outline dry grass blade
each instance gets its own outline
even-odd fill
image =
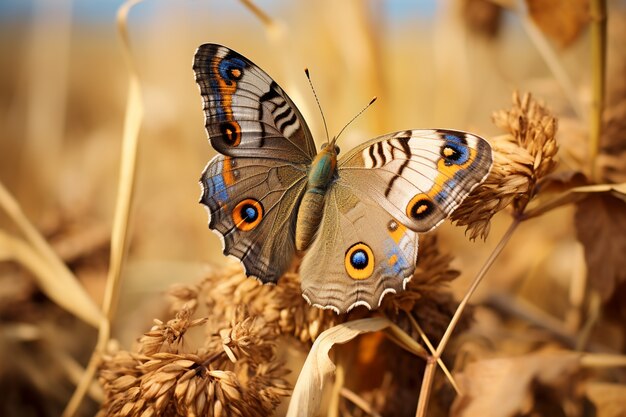
[[[540,54],[553,74],[555,79],[560,85],[562,90],[576,114],[579,118],[583,119],[585,113],[579,99],[575,94],[576,90],[570,77],[564,68],[556,53],[550,45],[548,41],[532,20],[528,13],[524,12],[524,14],[521,18],[524,29]],[[523,2],[519,2],[521,10],[523,10]]]
[[[103,310],[110,321],[114,313],[114,307],[119,287],[118,283],[127,244],[128,227],[135,177],[138,139],[143,113],[139,76],[134,66],[130,50],[130,45],[127,30],[127,18],[130,8],[144,0],[132,0],[123,4],[118,11],[118,27],[122,40],[124,53],[129,70],[130,83],[129,87],[122,143],[120,174],[111,242],[111,255],[104,301]]]
[[[257,18],[261,21],[265,28],[268,38],[277,45],[283,45],[286,30],[284,25],[279,21],[273,18],[263,10],[255,3],[251,0],[240,0],[243,5]]]
[[[560,194],[546,202],[525,212],[523,218],[528,219],[539,216],[547,212],[567,204],[578,202],[588,196],[595,193],[610,193],[614,196],[623,200],[626,201],[626,183],[620,184],[598,184],[576,187],[570,189]]]
[[[611,368],[620,367],[626,367],[626,355],[602,354],[597,354],[585,353],[581,358],[581,366],[593,368],[598,368],[607,367]]]
[[[350,401],[364,411],[369,415],[373,417],[382,417],[382,416],[354,392],[346,388],[341,388],[341,395]]]
[[[97,308],[85,291],[75,278],[71,279],[67,276],[59,275],[42,257],[38,252],[25,242],[19,239],[0,231],[0,258],[5,259],[11,259],[18,262],[32,273],[42,291],[52,300],[61,307],[88,322],[88,320],[95,320],[97,316],[90,318],[86,317],[86,312],[92,311],[92,308]]]
[[[139,77],[133,64],[127,30],[127,19],[130,9],[143,0],[131,0],[124,3],[117,11],[118,29],[122,39],[124,55],[129,69],[130,82],[127,101],[126,115],[123,134],[120,173],[111,242],[111,253],[107,281],[103,303],[103,310],[105,317],[101,320],[99,328],[98,342],[85,372],[63,414],[64,417],[74,416],[94,376],[100,360],[99,356],[103,352],[110,337],[110,322],[114,314],[119,288],[120,274],[127,244],[128,227],[135,176],[138,136],[143,114]]]
[[[591,4],[592,24],[591,29],[592,89],[591,117],[590,140],[590,167],[592,178],[597,178],[599,174],[596,168],[596,161],[600,147],[600,139],[602,135],[603,121],[603,113],[605,97],[606,60],[607,40],[607,7],[606,0],[591,0]]]
[[[9,246],[9,250],[16,251],[12,254],[34,273],[43,291],[59,305],[84,321],[96,327],[102,319],[102,314],[94,302],[87,294],[75,276],[60,259],[39,232],[26,217],[18,204],[0,182],[0,205],[19,228],[32,246],[32,249],[19,240],[8,236],[2,238],[5,244]]]
[[[419,333],[421,338],[426,345],[432,357],[436,357],[437,363],[441,368],[447,378],[457,394],[461,394],[459,388],[451,373],[441,358],[436,356],[436,350],[423,330],[412,315],[409,315],[409,318],[412,324]]]
[[[319,335],[312,347],[303,366],[294,389],[286,417],[303,417],[315,415],[320,404],[321,397],[324,380],[334,371],[335,367],[328,355],[329,351],[336,344],[343,344],[363,333],[380,331],[391,326],[392,322],[383,318],[368,318],[340,324],[325,331]]]

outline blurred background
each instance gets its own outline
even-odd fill
[[[146,0],[133,8],[129,16],[130,49],[140,77],[145,112],[140,135],[138,174],[135,190],[130,250],[127,258],[115,336],[126,347],[163,312],[162,293],[173,282],[197,280],[206,263],[218,265],[225,263],[218,238],[208,230],[206,211],[198,204],[200,172],[214,153],[207,140],[199,94],[191,68],[193,53],[202,42],[223,43],[259,65],[287,91],[304,115],[319,145],[325,140],[321,118],[302,69],[309,67],[332,137],[375,95],[379,100],[346,131],[340,145],[344,151],[367,139],[395,130],[441,127],[471,131],[486,137],[502,134],[491,122],[492,111],[509,107],[514,89],[542,98],[559,118],[559,137],[568,148],[561,157],[565,164],[578,158],[576,141],[586,140],[591,74],[587,1],[551,1],[552,12],[537,13],[536,1],[440,0],[319,0],[315,1],[259,0],[255,4],[265,15],[255,14],[248,2],[215,0]],[[55,0],[1,0],[0,5],[0,181],[12,193],[30,219],[78,275],[91,296],[100,304],[106,275],[110,231],[115,201],[129,75],[116,25],[116,11],[123,1]],[[571,227],[572,210],[565,208],[521,228],[490,274],[480,293],[523,287],[548,257],[555,290],[567,294],[566,282],[582,268],[582,252]],[[46,298],[17,263],[0,263],[0,321],[9,322],[49,323],[49,328],[59,332],[58,323],[81,327],[61,311],[39,310]],[[447,224],[440,231],[442,248],[455,256],[454,266],[463,272],[452,291],[461,295],[509,221],[505,214],[496,219],[488,242],[468,243],[463,230]],[[609,1],[609,58],[609,66],[614,65],[612,51],[624,42],[622,15],[626,1]],[[83,334],[86,340],[73,344],[74,356],[81,362],[90,354],[96,332],[88,327]],[[21,394],[0,389],[0,402],[20,398]],[[16,227],[0,212],[0,227],[14,233]],[[554,288],[534,287],[536,293],[556,299]],[[6,385],[11,372],[0,367],[0,388]],[[43,378],[41,397],[50,395]],[[18,354],[4,343],[0,349]],[[57,404],[63,404],[63,394],[58,394]]]

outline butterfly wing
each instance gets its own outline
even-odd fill
[[[233,256],[242,262],[247,274],[265,282],[276,282],[289,265],[294,251],[294,233],[296,210],[306,185],[306,170],[315,155],[315,145],[309,130],[300,113],[288,96],[267,74],[243,56],[223,46],[212,44],[206,44],[199,47],[195,54],[193,67],[203,100],[207,132],[212,146],[221,154],[212,159],[204,170],[200,181],[202,189],[201,201],[209,210],[209,227],[222,238],[225,254]]]
[[[492,162],[491,147],[485,139],[469,133],[450,130],[409,130],[386,135],[372,140],[352,150],[338,162],[339,183],[351,188],[374,200],[403,224],[417,232],[427,232],[439,224],[458,207],[469,193],[486,178],[491,168]]]
[[[414,130],[391,134],[375,139],[356,148],[339,161],[338,178],[330,187],[325,202],[324,214],[318,234],[304,258],[301,267],[303,294],[311,304],[341,312],[347,311],[359,304],[371,309],[379,306],[385,294],[401,291],[414,273],[418,246],[418,232],[426,232],[442,222],[487,175],[491,167],[492,153],[489,145],[483,138],[463,132],[445,130]]]
[[[271,77],[245,57],[226,47],[214,44],[204,44],[199,47],[195,54],[193,66],[196,80],[202,96],[205,115],[205,124],[212,146],[222,154],[235,157],[262,157],[288,161],[293,163],[310,164],[316,153],[315,146],[312,136],[302,116],[292,101]]]
[[[318,234],[304,257],[300,268],[303,295],[309,303],[322,308],[330,308],[339,313],[347,311],[358,305],[363,305],[370,309],[378,307],[385,294],[401,291],[412,276],[415,267],[418,245],[417,234],[400,223],[378,204],[372,200],[359,197],[359,193],[341,184],[333,184],[326,197],[323,217]]]
[[[265,283],[276,282],[289,266],[295,250],[294,237],[295,213],[306,184],[306,173],[290,164],[270,159],[244,158],[235,158],[223,155],[218,155],[209,162],[202,175],[201,180],[202,193],[200,201],[206,206],[209,213],[209,226],[222,240],[224,254],[233,256],[243,263],[247,275],[254,277]]]

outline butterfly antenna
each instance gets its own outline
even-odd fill
[[[374,96],[369,103],[354,116],[341,130],[338,135],[334,137],[332,142],[333,144],[337,141],[339,137],[348,126],[356,119],[366,110],[377,100],[377,96]]]
[[[329,137],[327,125],[319,100],[311,80],[308,68],[305,68],[305,73],[313,93],[319,109],[323,120],[326,136],[327,142],[329,142]]]

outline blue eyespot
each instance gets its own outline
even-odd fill
[[[226,57],[220,62],[219,67],[219,71],[220,75],[224,80],[237,81],[242,78],[245,66],[246,66],[245,62],[238,58],[234,57]]]
[[[358,270],[360,270],[366,268],[368,264],[369,259],[367,254],[364,250],[360,249],[354,251],[352,255],[351,254],[350,262],[353,267]]]
[[[373,274],[375,265],[375,258],[372,249],[366,244],[362,242],[357,242],[350,247],[346,252],[344,262],[345,270],[349,277],[355,280],[361,280],[369,278]]]
[[[258,211],[257,210],[254,206],[246,204],[241,209],[241,216],[243,220],[249,223],[253,222],[257,219],[258,215]]]
[[[454,165],[452,164],[461,165],[466,163],[470,156],[465,139],[451,134],[447,134],[444,136],[446,143],[441,148],[440,154],[445,161],[446,165]]]

